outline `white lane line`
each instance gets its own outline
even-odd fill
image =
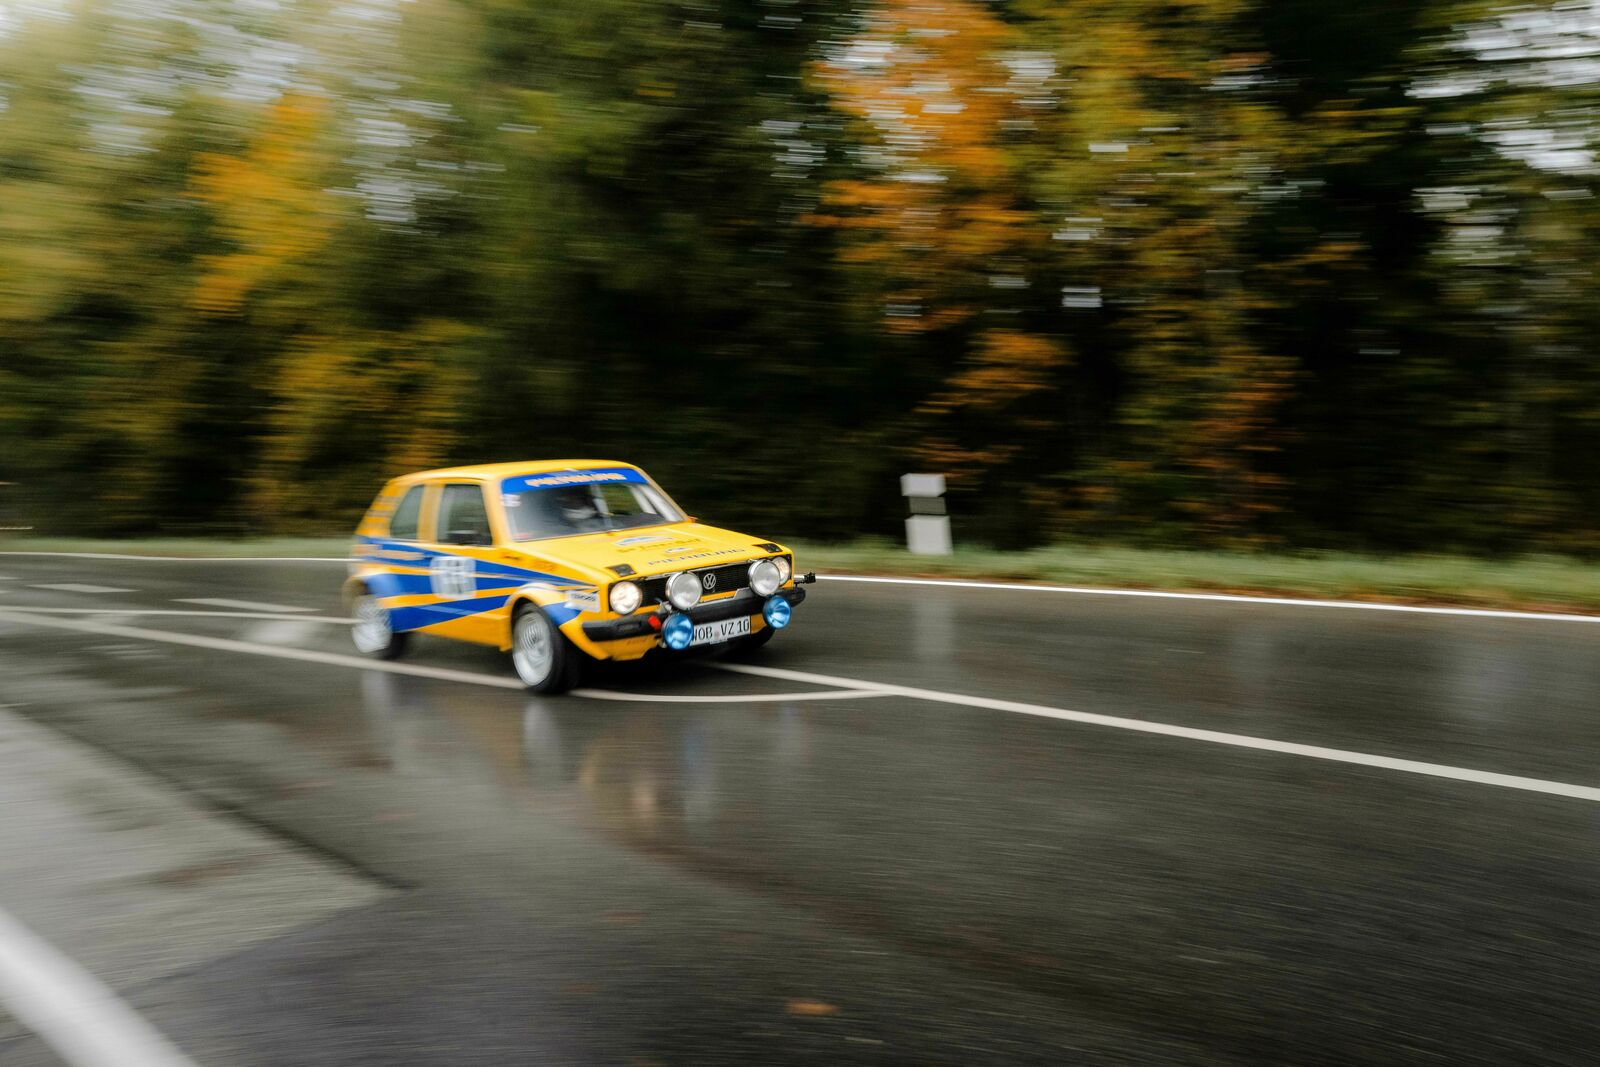
[[[671,703],[750,703],[872,698],[893,695],[882,691],[856,689],[782,693],[771,693],[719,695],[648,694],[580,688],[572,690],[572,695],[594,699],[630,702]]]
[[[465,671],[367,659],[363,657],[305,649],[154,630],[112,623],[45,617],[8,608],[0,611],[0,621],[11,621],[99,635],[114,636],[201,648],[296,660],[523,691],[523,683],[512,678]],[[589,689],[574,690],[574,695],[603,700],[674,703],[754,702],[829,699],[860,699],[890,694],[860,687],[846,692],[698,696],[686,695],[648,695]],[[332,621],[299,616],[276,617],[273,621],[292,622]],[[223,615],[213,611],[199,615]],[[347,624],[354,620],[336,620]]]
[[[188,562],[309,562],[348,563],[352,561],[349,556],[333,557],[260,557],[238,556],[170,556],[85,552],[5,550],[0,552],[1,556],[69,558],[131,561]]]
[[[1105,587],[1056,585],[953,579],[931,579],[819,573],[819,579],[834,582],[851,582],[1044,592],[1083,595],[1222,602],[1278,606],[1365,610],[1437,615],[1556,622],[1600,623],[1600,614],[1588,614],[1419,606],[1359,601],[1225,594],[1191,593]],[[349,557],[160,556],[134,554],[0,550],[0,556],[58,557],[109,560],[176,562],[231,562],[235,563],[298,562],[346,564],[363,561]]]
[[[136,590],[124,588],[82,583],[38,583],[29,585],[32,589],[89,594],[111,594],[130,593]]]
[[[819,580],[831,582],[852,582],[1057,593],[1082,595],[1224,602],[1260,605],[1366,610],[1437,615],[1562,622],[1600,623],[1600,615],[1406,605],[1356,601],[1311,599],[1248,595],[1171,592],[1148,590],[935,579],[899,578],[895,577],[818,574]]]
[[[216,637],[151,630],[144,628],[16,612],[9,608],[0,611],[0,620],[58,629],[166,643],[191,647],[305,661],[352,668],[520,690],[524,686],[515,679],[457,670],[366,659],[359,656],[325,652],[316,650],[263,645]]]
[[[1600,788],[1290,742],[1018,702],[972,696],[848,678],[751,665],[716,663],[706,665],[722,670],[759,677],[801,682],[822,686],[848,686],[922,700],[1025,715],[1322,760],[1600,803]]]
[[[245,619],[275,621],[279,620],[313,622],[352,625],[356,621],[352,618],[316,615],[283,615],[250,611],[212,611],[169,609],[140,609],[109,607],[83,608],[38,607],[26,605],[7,605],[6,610],[18,612],[79,615],[148,616],[162,616]]]
[[[72,1067],[193,1067],[192,1061],[122,1002],[94,976],[4,912],[0,910],[0,1001],[19,1022],[35,1033]]]
[[[726,671],[852,691],[896,695],[933,702],[1007,712],[1361,766],[1600,803],[1600,788],[1324,747],[998,699],[979,697],[857,679],[749,665],[714,663],[706,665]],[[253,644],[235,640],[36,615],[0,608],[0,620],[82,632],[377,671],[516,690],[525,688],[515,679],[471,672],[375,660],[314,650]],[[636,699],[627,694],[601,699]],[[829,699],[846,699],[842,693]]]
[[[290,614],[300,612],[310,612],[317,609],[295,606],[288,606],[259,602],[221,598],[175,598],[174,602],[268,614]]]

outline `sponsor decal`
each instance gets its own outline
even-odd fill
[[[431,561],[429,570],[431,587],[434,595],[446,600],[457,600],[471,597],[475,591],[474,562],[471,558],[454,556],[438,556]]]
[[[577,611],[597,613],[600,609],[599,594],[597,588],[588,590],[572,590],[567,593],[566,606]]]
[[[648,561],[645,566],[679,564],[689,560],[747,554],[747,550],[736,548],[706,551],[684,555],[674,555],[670,557]],[[679,550],[668,550],[675,552]]]
[[[626,538],[616,541],[615,545],[619,547],[644,545],[664,542],[671,539],[667,536],[657,534],[655,535],[639,535]]]
[[[502,505],[507,508],[521,507],[522,499],[520,494],[512,493],[502,493]]]

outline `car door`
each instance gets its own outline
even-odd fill
[[[438,629],[442,634],[489,644],[500,644],[502,623],[496,610],[504,606],[509,591],[517,583],[497,573],[504,568],[493,566],[494,536],[483,485],[475,482],[455,481],[440,484],[433,525],[434,536],[429,569],[430,586],[441,618],[451,620]]]

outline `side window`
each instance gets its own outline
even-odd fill
[[[491,545],[492,537],[482,487],[475,484],[451,484],[444,487],[436,536],[442,543]]]
[[[416,540],[418,536],[418,529],[424,489],[424,485],[415,485],[409,489],[398,505],[389,522],[389,535],[395,539],[406,540]]]

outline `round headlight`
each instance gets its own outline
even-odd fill
[[[762,559],[752,564],[749,569],[749,579],[751,588],[758,596],[765,597],[770,596],[782,582],[782,577],[778,567],[769,559]]]
[[[792,572],[792,567],[789,558],[785,556],[781,556],[771,559],[778,569],[780,578],[780,585],[786,582],[790,579]]]
[[[642,600],[642,592],[636,583],[629,581],[622,581],[612,585],[609,592],[609,603],[612,610],[619,614],[625,615],[630,614],[638,608]]]
[[[672,576],[666,583],[667,596],[672,605],[680,610],[687,610],[699,602],[701,594],[701,584],[696,576],[687,572],[681,572]]]

